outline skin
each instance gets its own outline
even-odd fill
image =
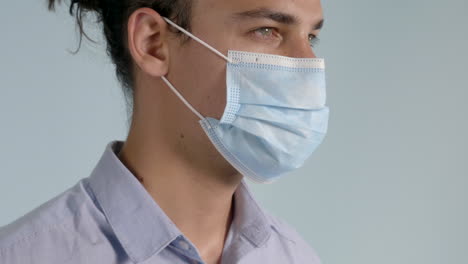
[[[194,41],[183,42],[181,37],[170,31],[170,27],[157,12],[148,8],[140,8],[132,14],[128,23],[128,47],[134,60],[135,84],[134,109],[130,131],[119,157],[135,176],[142,180],[143,186],[180,230],[196,247],[205,263],[220,263],[224,242],[233,218],[233,195],[243,176],[238,173],[216,150],[200,126],[198,117],[190,111],[159,77],[165,76],[194,108],[204,116],[221,119],[226,103],[226,61]],[[275,54],[292,57],[316,57],[309,41],[310,34],[318,35],[319,30],[312,28],[323,18],[320,0],[198,0],[193,3],[191,26],[192,33],[227,56],[227,49]],[[299,20],[297,24],[285,25],[268,18],[234,17],[235,13],[266,8],[295,16]],[[269,29],[254,30],[263,27],[273,27]]]

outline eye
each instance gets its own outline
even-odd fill
[[[309,45],[312,47],[314,47],[318,45],[320,41],[320,40],[317,36],[313,34],[309,34],[309,39],[308,37],[309,43]]]
[[[255,37],[262,39],[268,40],[276,38],[279,38],[279,34],[277,29],[272,27],[262,27],[254,30],[251,32],[253,33]]]

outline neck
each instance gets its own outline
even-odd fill
[[[212,255],[216,252],[222,251],[225,239],[233,218],[233,195],[242,178],[240,174],[216,165],[211,161],[189,152],[184,139],[174,133],[164,133],[163,128],[158,128],[148,129],[149,122],[138,122],[134,120],[129,135],[118,156],[121,160],[140,181],[148,192],[179,229],[191,242],[195,244],[202,255]],[[163,134],[174,135],[169,137]],[[138,126],[145,123],[145,126]]]

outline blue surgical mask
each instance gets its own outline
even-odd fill
[[[272,183],[282,176],[302,166],[306,160],[317,148],[323,140],[326,134],[328,125],[329,109],[325,104],[326,98],[324,60],[317,58],[294,58],[276,55],[229,50],[226,56],[167,18],[163,18],[168,23],[189,36],[227,61],[226,79],[227,93],[226,107],[220,120],[203,116],[190,105],[169,81],[165,76],[161,78],[185,104],[193,112],[199,117],[201,126],[212,143],[221,154],[238,172],[257,183]]]

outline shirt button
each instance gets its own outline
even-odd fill
[[[183,249],[185,250],[189,250],[190,249],[190,245],[185,241],[184,242],[183,240],[179,242],[179,246]]]

